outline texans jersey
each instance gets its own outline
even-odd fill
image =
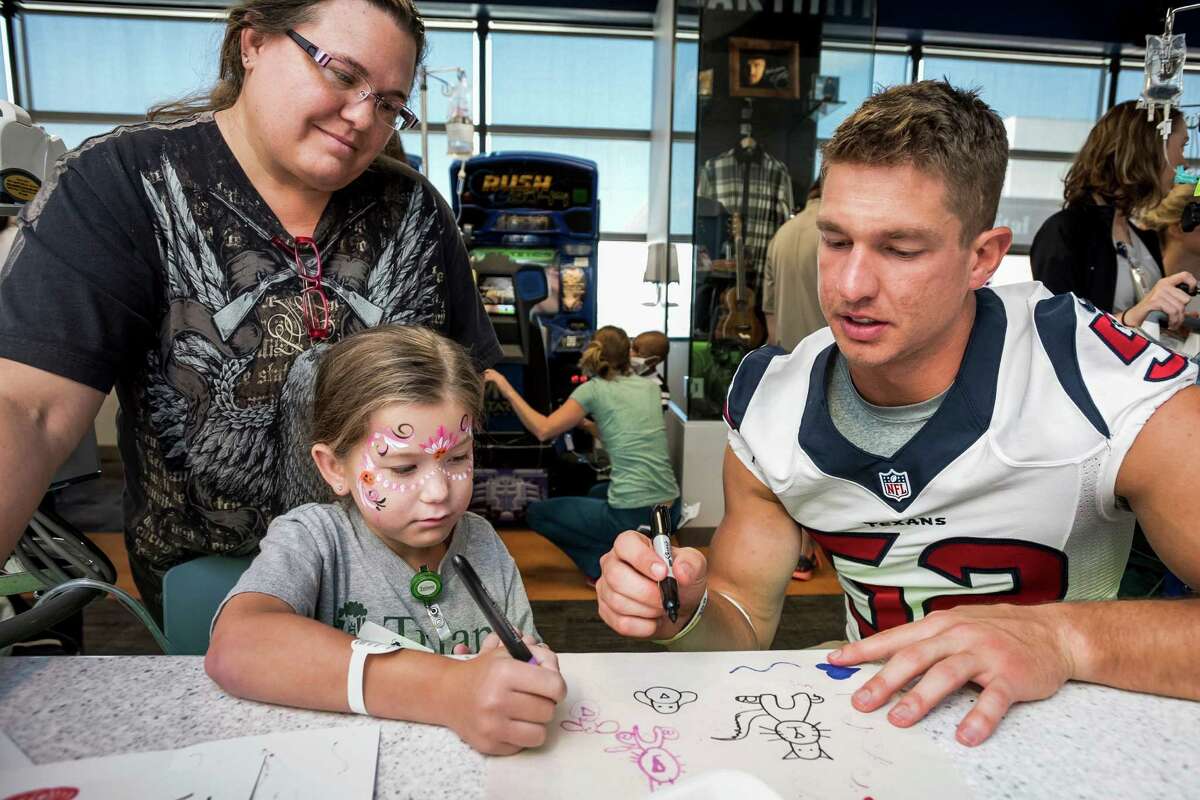
[[[1114,598],[1128,558],[1135,518],[1114,491],[1118,469],[1139,431],[1158,406],[1197,379],[1197,365],[1153,343],[1073,295],[1052,295],[1036,282],[977,291],[977,315],[956,380],[923,428],[889,459],[865,452],[843,438],[831,420],[825,393],[837,346],[828,327],[809,336],[789,355],[777,348],[762,348],[745,357],[729,389],[725,413],[731,449],[831,556],[846,597],[848,637],[852,640],[923,617],[932,611],[969,603],[1027,603]]]

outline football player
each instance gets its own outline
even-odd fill
[[[791,354],[767,347],[747,355],[728,391],[729,440],[724,459],[725,513],[707,557],[688,547],[674,552],[682,608],[675,624],[662,611],[657,583],[665,568],[643,535],[624,532],[604,559],[597,591],[601,617],[622,635],[660,640],[680,650],[767,649],[774,637],[804,529],[830,554],[846,597],[848,643],[828,656],[836,666],[886,659],[885,667],[856,693],[852,703],[865,713],[886,704],[911,680],[921,678],[888,712],[894,725],[911,726],[954,690],[973,682],[984,690],[957,730],[958,741],[973,746],[988,738],[1013,702],[1046,698],[1070,679],[1200,700],[1193,658],[1200,649],[1200,600],[1115,601],[1137,517],[1158,554],[1183,581],[1200,587],[1200,527],[1194,524],[1192,476],[1180,468],[1200,447],[1200,395],[1195,364],[1164,350],[1073,295],[1053,296],[1038,283],[986,288],[1012,241],[1010,229],[993,226],[1008,161],[1004,123],[976,94],[928,80],[887,90],[866,101],[824,146],[819,277],[821,307],[830,326],[805,338]]]

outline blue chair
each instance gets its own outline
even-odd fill
[[[168,655],[204,655],[208,649],[210,626],[214,615],[221,602],[253,560],[252,556],[236,557],[205,556],[173,567],[164,575],[163,590],[164,632],[170,646]]]

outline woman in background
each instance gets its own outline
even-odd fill
[[[1145,112],[1130,101],[1113,106],[1094,127],[1065,177],[1064,208],[1046,220],[1032,242],[1031,255],[1032,276],[1056,293],[1070,292],[1119,317],[1127,310],[1143,318],[1153,310],[1166,311],[1188,299],[1171,281],[1165,281],[1157,236],[1134,225],[1133,219],[1152,208],[1171,190],[1175,166],[1182,164],[1187,132],[1182,116],[1174,111],[1172,132],[1164,144],[1156,126],[1147,120]]]
[[[620,327],[606,326],[599,329],[580,358],[581,368],[593,378],[577,388],[560,408],[547,417],[534,410],[498,371],[488,370],[483,375],[507,399],[524,426],[541,441],[547,441],[581,424],[589,414],[594,420],[612,462],[612,481],[597,484],[586,497],[561,497],[531,504],[526,515],[529,525],[564,551],[581,568],[591,586],[600,576],[599,558],[610,550],[617,534],[649,523],[651,509],[658,503],[672,503],[672,523],[679,523],[679,490],[669,456],[658,384],[631,373],[629,336]]]

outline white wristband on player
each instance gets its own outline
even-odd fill
[[[365,663],[368,656],[392,652],[402,649],[399,645],[377,642],[361,639],[354,639],[351,644],[352,653],[347,678],[347,699],[350,710],[357,714],[368,715],[364,699],[364,683]]]
[[[708,591],[707,587],[690,621],[679,632],[669,639],[661,640],[652,640],[657,644],[664,645],[668,645],[681,639],[690,633],[699,622],[708,602]]]

